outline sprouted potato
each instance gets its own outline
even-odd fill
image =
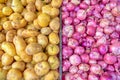
[[[60,13],[59,8],[62,2],[62,0],[57,1],[53,0],[0,0],[0,48],[0,80],[58,80],[59,74],[58,70],[59,66],[59,60],[57,56],[58,56],[59,50],[59,35],[58,37],[60,25],[59,14]]]

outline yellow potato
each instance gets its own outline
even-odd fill
[[[4,53],[1,49],[0,52],[0,60],[1,58]]]
[[[12,68],[17,69],[21,71],[24,71],[25,67],[25,63],[21,61],[17,61],[19,62],[15,62],[12,64]]]
[[[49,35],[52,31],[50,27],[43,27],[45,28],[41,28],[41,33],[44,35]]]
[[[5,16],[0,9],[0,18],[4,17]]]
[[[24,71],[23,75],[24,73],[24,79],[27,80],[39,80],[39,78],[37,74],[35,72],[33,68],[28,68]]]
[[[42,2],[49,3],[52,1],[50,0],[45,0]]]
[[[2,12],[3,14],[8,16],[12,14],[13,12],[12,8],[10,7],[3,7]]]
[[[42,51],[42,46],[40,44],[36,43],[32,43],[28,44],[25,50],[28,55],[32,55],[38,53]]]
[[[60,26],[60,21],[58,17],[54,18],[53,20],[51,20],[50,24],[50,28],[54,31],[59,30]]]
[[[6,34],[6,41],[11,42],[13,42],[13,39],[16,34],[17,34],[16,30],[9,30]]]
[[[17,61],[21,61],[23,60],[19,57],[21,56],[16,55],[15,57],[14,55],[14,59]]]
[[[37,43],[37,38],[35,37],[30,37],[25,39],[26,43],[30,44],[31,43]]]
[[[1,62],[2,60],[2,65],[6,65],[5,66],[12,64],[13,60],[14,60],[12,56],[8,55],[9,54],[5,53],[2,55]]]
[[[25,13],[24,17],[26,21],[31,22],[35,19],[36,19],[36,14],[33,12],[27,11],[29,12]]]
[[[22,12],[24,8],[20,0],[12,0],[12,8],[14,12],[21,13]]]
[[[51,15],[52,6],[50,5],[44,5],[42,8],[42,12],[47,14],[50,15]]]
[[[10,65],[6,66],[3,66],[3,69],[5,70],[9,70],[13,67]]]
[[[52,18],[53,16],[53,18],[58,16],[59,14],[59,9],[57,8],[52,8],[51,10],[51,14],[50,14]]]
[[[3,28],[0,24],[0,30],[1,32]]]
[[[51,5],[54,7],[59,8],[61,5],[63,0],[52,0]]]
[[[35,24],[31,23],[27,25],[26,28],[30,30],[37,30],[34,25]]]
[[[0,0],[0,3],[4,3],[8,1],[6,0]]]
[[[7,80],[22,80],[22,73],[17,69],[10,69],[7,74]]]
[[[32,61],[31,62],[26,64],[26,68],[34,68],[34,65],[31,63]]]
[[[4,34],[2,33],[0,33],[0,43],[4,41],[6,40],[4,39],[6,39]]]
[[[45,75],[44,80],[58,80],[59,77],[59,73],[56,71],[50,71],[49,73]]]
[[[13,20],[11,23],[14,29],[19,29],[25,27],[27,25],[27,21],[24,19],[20,19],[22,20]]]
[[[35,19],[33,22],[34,27],[39,30],[41,29],[41,28],[38,23],[38,19]]]
[[[13,42],[15,46],[17,54],[21,51],[24,51],[26,47],[26,45],[25,41],[22,37],[18,36],[15,36],[13,40]]]
[[[35,3],[36,0],[25,0],[28,2],[26,3],[32,3],[30,2]]]
[[[41,53],[34,54],[33,57],[33,61],[35,61],[37,63],[42,61],[46,61],[47,59],[47,55],[43,52],[39,52]]]
[[[6,3],[7,6],[10,7],[12,6],[12,0],[8,0]]]
[[[0,19],[0,23],[2,27],[4,26],[2,26],[4,22],[8,21],[8,18],[7,17],[3,17]]]
[[[32,61],[32,56],[28,55],[25,51],[22,51],[18,53],[20,57],[23,61],[27,63]]]
[[[42,27],[47,27],[49,24],[50,20],[50,16],[44,13],[41,13],[38,17],[38,24]]]
[[[47,51],[49,55],[57,55],[59,53],[59,49],[58,45],[53,44],[49,44],[47,47]]]
[[[0,80],[6,80],[7,72],[8,71],[0,68]]]
[[[44,34],[39,34],[37,37],[38,42],[41,46],[42,44],[43,49],[44,48],[46,47],[48,43],[48,39],[47,36],[43,35]]]
[[[26,29],[23,28],[21,28],[17,30],[17,35],[21,37],[22,37],[22,34],[21,33]]]
[[[29,37],[34,37],[38,35],[40,33],[36,30],[24,29],[26,30],[23,30],[21,34],[22,34],[22,36],[26,38]]]
[[[51,69],[58,69],[59,65],[59,60],[57,56],[50,56],[48,59],[48,61],[50,65]]]
[[[18,13],[14,13],[10,15],[9,18],[11,20],[21,20],[22,19],[22,15]]]
[[[5,4],[0,4],[0,10],[4,9],[2,8],[5,7]]]
[[[41,11],[43,5],[44,5],[42,1],[40,0],[36,0],[35,5],[37,10],[40,11]]]
[[[7,42],[3,42],[1,46],[1,47],[5,52],[11,56],[15,56],[16,54],[16,50],[14,45],[12,44],[14,43]]]
[[[22,5],[25,6],[27,5],[27,0],[21,0]]]
[[[33,12],[37,11],[36,10],[35,4],[31,2],[32,3],[28,3],[28,5],[26,7],[27,10]]]
[[[23,16],[28,12],[26,8],[24,8],[23,12],[20,14]]]
[[[59,38],[58,34],[57,34],[53,32],[49,34],[49,39],[50,43],[55,44],[59,44],[59,40],[60,42]]]
[[[35,71],[37,75],[42,76],[48,73],[50,69],[50,67],[48,63],[49,62],[44,61],[40,63],[37,63],[34,68]]]
[[[3,26],[4,30],[12,30],[13,28],[11,21],[7,21],[3,23]]]

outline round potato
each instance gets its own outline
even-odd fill
[[[13,39],[16,34],[17,34],[16,30],[9,30],[6,34],[6,41],[11,42],[13,42]]]
[[[29,23],[26,27],[27,29],[32,30],[37,30],[32,22],[30,25]]]
[[[46,61],[47,59],[47,55],[43,52],[39,52],[41,53],[34,54],[33,57],[33,61],[35,61],[37,63],[42,61]]]
[[[0,60],[1,58],[4,53],[1,49],[0,52]]]
[[[7,42],[3,42],[1,46],[1,47],[5,52],[11,56],[15,56],[16,54],[16,50],[14,45],[12,44],[14,43]]]
[[[22,19],[22,15],[18,13],[14,13],[10,15],[9,18],[11,20],[21,20]]]
[[[11,65],[7,65],[9,66],[3,66],[3,69],[6,70],[10,70],[12,68]]]
[[[50,71],[46,76],[45,74],[44,80],[58,80],[59,77],[59,73],[56,71]]]
[[[38,19],[35,19],[33,22],[34,27],[39,30],[41,29],[41,28],[38,23]]]
[[[59,30],[60,26],[60,21],[58,17],[54,18],[50,23],[50,28],[54,31]]]
[[[27,5],[27,0],[21,0],[22,5],[25,6]]]
[[[51,14],[50,14],[52,18],[57,17],[59,14],[59,9],[57,8],[52,8],[51,10]]]
[[[42,12],[47,14],[50,15],[51,15],[51,11],[52,7],[51,5],[44,5],[42,8]]]
[[[38,53],[42,51],[42,46],[40,44],[36,43],[32,43],[28,44],[25,50],[28,55],[32,55]]]
[[[28,4],[31,3],[35,3],[36,0],[26,0]]]
[[[43,27],[45,28],[41,28],[41,33],[44,35],[48,35],[53,31],[49,28],[51,27]]]
[[[48,73],[50,69],[50,67],[48,63],[49,62],[44,61],[40,63],[37,63],[34,68],[35,71],[37,75],[42,76]]]
[[[3,26],[4,30],[12,30],[13,28],[11,21],[7,21],[3,23]]]
[[[21,61],[17,61],[19,62],[15,62],[12,64],[12,68],[17,69],[21,71],[24,71],[25,67],[25,63]]]
[[[0,33],[0,43],[4,41],[6,40],[4,39],[6,39],[4,34],[2,33]]]
[[[59,53],[59,49],[58,45],[53,44],[49,44],[47,47],[47,51],[49,55],[57,55]]]
[[[29,3],[26,7],[27,10],[33,12],[37,11],[36,10],[35,4],[31,2],[32,3]]]
[[[51,69],[58,69],[59,65],[59,60],[57,56],[50,56],[48,59],[48,61],[50,65]]]
[[[22,73],[17,69],[10,69],[7,74],[7,80],[22,80]]]
[[[14,55],[14,60],[18,61],[22,61],[23,60],[19,57],[21,56],[16,55],[15,57]]]
[[[59,44],[59,40],[60,42],[58,34],[53,32],[49,34],[49,39],[50,43],[55,44]]]
[[[24,71],[23,75],[24,73],[24,79],[27,80],[39,80],[39,78],[36,73],[35,74],[34,68],[28,68]]]
[[[8,55],[9,54],[5,53],[2,55],[1,62],[2,60],[2,65],[6,65],[5,66],[12,64],[13,60],[14,60],[12,56]]]
[[[11,7],[3,7],[2,12],[3,14],[8,16],[12,14],[13,11]]]
[[[35,37],[30,37],[25,39],[26,43],[30,44],[31,43],[37,43],[37,38]]]
[[[8,21],[8,17],[2,17],[0,20],[0,24],[2,27],[3,29],[3,26],[4,22]]]
[[[46,47],[48,43],[48,39],[47,36],[43,35],[44,34],[39,34],[37,37],[38,42],[41,46],[42,44],[43,49],[44,48]]]
[[[36,14],[33,12],[27,11],[29,12],[25,13],[24,17],[26,21],[31,22],[36,18]]]
[[[22,34],[21,33],[26,29],[23,28],[21,28],[17,30],[17,35],[21,37],[22,37]]]
[[[44,4],[41,0],[36,0],[35,5],[37,10],[40,11],[41,11],[42,7]]]
[[[52,0],[51,5],[54,7],[59,8],[61,5],[63,0]]]
[[[42,27],[47,27],[49,24],[50,20],[50,16],[48,14],[42,13],[38,16],[38,24]]]

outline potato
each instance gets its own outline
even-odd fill
[[[59,8],[61,5],[63,0],[52,0],[51,5],[54,7]]]
[[[2,33],[0,33],[0,43],[4,41],[6,40],[4,39],[6,39],[4,34]]]
[[[49,3],[52,1],[50,0],[45,0],[42,2]]]
[[[7,80],[22,80],[22,73],[17,69],[10,69],[7,74]]]
[[[13,20],[11,23],[14,29],[19,29],[25,27],[27,25],[27,21],[24,19],[20,19],[22,20]]]
[[[58,17],[54,18],[53,20],[51,20],[50,24],[50,28],[54,31],[59,30],[60,26],[60,21]]]
[[[34,66],[31,62],[26,64],[26,68],[34,68]]]
[[[7,72],[7,70],[1,69],[0,70],[0,80],[6,80]]]
[[[50,69],[50,67],[48,63],[49,62],[44,61],[40,63],[37,63],[34,68],[35,71],[37,75],[42,76],[48,73]]]
[[[24,8],[20,0],[12,0],[12,8],[14,12],[21,13],[22,12]]]
[[[51,10],[51,14],[50,14],[52,18],[57,17],[59,14],[59,9],[57,8],[52,8]]]
[[[13,67],[10,65],[6,66],[3,66],[3,69],[5,70],[9,70]]]
[[[39,80],[39,78],[35,72],[33,68],[28,68],[24,71],[23,75],[24,73],[24,79],[27,80]]]
[[[31,23],[29,24],[25,27],[29,30],[37,30],[34,25],[35,24]]]
[[[33,12],[27,11],[29,12],[25,13],[24,17],[26,21],[31,22],[36,18],[36,14]]]
[[[50,63],[50,68],[53,69],[58,69],[59,65],[59,60],[57,56],[50,56],[48,59],[49,65]]]
[[[17,35],[21,37],[22,37],[22,34],[21,33],[26,29],[23,28],[21,28],[17,30]]]
[[[0,9],[0,18],[5,17],[5,16]]]
[[[44,5],[42,1],[40,0],[36,0],[35,5],[37,10],[40,11],[41,11],[43,5]]]
[[[1,32],[3,28],[1,24],[0,26],[0,30]]]
[[[31,2],[32,3],[28,3],[28,5],[26,7],[27,10],[33,12],[37,11],[36,10],[35,4]]]
[[[12,64],[12,68],[17,69],[21,71],[24,71],[25,67],[25,63],[21,61],[17,61],[19,62],[15,62]]]
[[[2,8],[5,7],[5,4],[0,4],[0,10],[4,9]]]
[[[11,20],[21,20],[22,19],[22,15],[18,13],[14,13],[10,15],[9,18]]]
[[[0,20],[0,25],[2,26],[4,22],[8,21],[8,18],[6,17],[2,17]]]
[[[13,42],[13,39],[16,34],[17,34],[16,30],[9,30],[6,34],[6,41],[11,42]]]
[[[19,57],[21,56],[16,55],[15,57],[14,55],[14,60],[18,61],[22,61],[23,60]]]
[[[8,0],[6,3],[7,6],[10,7],[12,6],[12,0]]]
[[[35,3],[36,0],[26,0],[28,4],[31,3]]]
[[[43,35],[44,34],[40,34],[37,36],[38,42],[41,46],[42,44],[43,49],[44,48],[46,47],[48,43],[48,39],[47,36]]]
[[[49,44],[47,47],[47,51],[49,55],[57,55],[59,53],[59,49],[58,45],[53,44]]]
[[[21,0],[22,5],[25,6],[27,5],[27,0]]]
[[[2,55],[1,62],[2,60],[2,65],[6,65],[5,66],[12,64],[13,60],[14,60],[12,56],[8,55],[9,54],[5,53]]]
[[[24,8],[22,13],[20,14],[23,16],[29,11],[25,8]]]
[[[36,43],[32,43],[28,44],[25,50],[28,55],[32,55],[38,53],[42,51],[42,46],[40,44]]]
[[[0,3],[4,3],[8,1],[6,0],[0,0]]]
[[[8,16],[12,14],[13,13],[13,9],[12,11],[11,7],[3,7],[2,12],[4,15]]]
[[[50,71],[49,73],[45,75],[44,80],[58,80],[59,77],[59,73],[56,71]]]
[[[42,27],[47,27],[49,24],[50,20],[50,16],[44,13],[41,13],[38,17],[38,24]]]
[[[26,44],[23,38],[19,36],[15,36],[13,40],[13,42],[15,46],[17,54],[21,51],[24,51],[26,47]]]
[[[31,43],[37,43],[37,38],[35,37],[30,37],[25,39],[26,43],[30,44]]]
[[[51,15],[52,6],[50,5],[44,5],[42,8],[42,12],[47,14],[50,15]]]
[[[45,28],[41,28],[41,33],[44,35],[48,35],[53,31],[49,28],[51,27],[43,27]]]
[[[7,21],[3,23],[3,26],[4,30],[12,30],[13,28],[11,21]]]
[[[12,44],[14,43],[7,42],[3,42],[1,46],[1,47],[5,52],[11,56],[15,56],[16,54],[16,50],[14,45]]]
[[[25,51],[22,51],[18,53],[20,57],[23,61],[27,63],[32,61],[32,56],[28,55]]]
[[[37,63],[42,61],[46,61],[47,59],[47,55],[43,52],[39,52],[41,53],[34,54],[33,57],[33,61],[35,61]]]
[[[1,59],[1,58],[4,53],[1,49],[0,51],[0,61]]]
[[[59,40],[60,42],[59,38],[58,34],[57,34],[53,32],[49,34],[49,42],[53,44],[59,44]]]
[[[41,28],[38,23],[38,19],[35,19],[33,22],[34,27],[39,30],[41,29]]]
[[[40,33],[36,30],[24,29],[26,30],[23,30],[21,34],[22,34],[22,36],[26,38],[29,37],[34,37],[38,35]]]

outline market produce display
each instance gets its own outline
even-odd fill
[[[59,42],[60,42],[59,38],[60,20],[59,16],[60,12],[60,7],[62,3],[62,0],[0,0],[0,80],[58,80],[60,75],[58,70],[60,63],[60,61],[58,55],[60,51],[59,48]]]
[[[62,46],[63,44],[62,57],[63,61],[62,63],[63,69],[62,67],[63,75],[63,79],[61,80],[120,80],[120,0],[63,0],[62,9],[62,35]]]

